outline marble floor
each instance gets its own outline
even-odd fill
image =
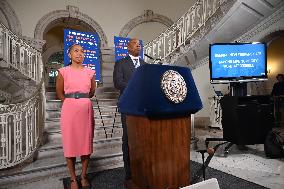
[[[228,155],[224,157],[224,149],[225,145],[221,146],[215,153],[215,154],[211,160],[209,166],[216,169],[236,176],[243,179],[253,182],[271,189],[284,189],[284,159],[270,159],[266,157],[264,151],[264,147],[261,143],[257,145],[248,145],[246,150],[239,150],[237,146],[235,145],[231,148]],[[205,149],[205,144],[204,142],[207,137],[222,137],[222,131],[214,129],[208,129],[196,128],[195,131],[195,135],[198,139],[197,146],[198,149]],[[191,150],[191,155],[190,153],[191,160],[202,163],[201,154],[196,152],[195,150]],[[219,142],[210,142],[209,147],[215,146]]]
[[[209,166],[216,169],[236,176],[241,178],[258,184],[272,189],[284,189],[284,159],[269,159],[265,157],[263,145],[249,145],[247,150],[240,150],[234,145],[230,150],[228,156],[224,157],[224,147],[222,146],[218,149],[210,162]],[[37,189],[39,185],[41,189],[63,189],[62,178],[54,176],[50,176],[43,180],[37,182],[29,183],[17,187],[13,187],[13,189]],[[197,146],[198,149],[205,149],[204,140],[208,137],[222,137],[222,130],[212,130],[201,128],[195,128],[195,135],[198,139]],[[201,154],[196,152],[196,149],[192,149],[190,153],[191,160],[202,163]],[[218,142],[213,142],[208,145],[211,146],[215,146]]]

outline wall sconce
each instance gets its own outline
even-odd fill
[[[267,74],[271,75],[273,71],[271,64],[270,66],[267,66]]]

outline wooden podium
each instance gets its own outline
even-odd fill
[[[131,174],[131,180],[126,183],[126,188],[131,189],[167,189],[173,187],[181,187],[188,186],[190,182],[190,143],[191,123],[190,114],[194,113],[202,108],[202,104],[189,69],[180,67],[155,65],[145,65],[138,68],[119,100],[119,106],[120,112],[126,114],[126,122],[128,133],[128,139]],[[161,88],[161,78],[167,70],[174,70],[179,73],[183,77],[187,87],[188,92],[184,100],[180,103],[171,102],[164,94]]]
[[[189,185],[190,177],[189,173],[190,149],[190,118],[187,117],[183,118],[161,119],[157,120],[152,120],[145,117],[128,115],[127,119],[128,139],[131,171],[133,186],[129,188],[150,189],[166,189],[170,186],[178,186],[180,187]]]

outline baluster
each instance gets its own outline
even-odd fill
[[[34,68],[35,60],[34,59],[35,55],[36,54],[32,53],[31,58],[31,71],[30,69],[31,74],[31,78],[35,80],[34,73]]]
[[[35,140],[34,142],[35,146],[33,147],[36,147],[36,145],[39,141],[38,142],[39,134],[39,127],[41,126],[39,122],[38,123],[38,118],[39,114],[38,116],[39,103],[38,102],[40,101],[37,101],[36,105],[34,107],[33,113],[34,113],[33,117],[33,121],[34,135],[34,140]]]
[[[32,131],[33,133],[32,126],[31,115],[31,111],[30,107],[27,111],[28,117],[27,115],[28,119],[28,129],[27,133],[28,131],[28,137],[29,135],[28,140],[28,154],[30,154],[31,150],[32,152],[33,140],[33,135]]]
[[[16,68],[18,68],[17,64],[16,55],[16,40],[13,38],[11,38],[11,50],[10,48],[11,61],[12,65]]]
[[[33,67],[32,71],[33,75],[32,73],[33,77],[33,78],[37,83],[36,76],[36,68],[37,64],[36,66],[37,62],[37,52],[35,52],[33,56]]]
[[[8,129],[6,119],[7,115],[6,114],[2,114],[1,116],[0,114],[0,136],[1,146],[0,156],[1,160],[0,165],[2,166],[8,163],[9,146],[8,145]]]
[[[224,2],[228,2],[225,0],[198,0],[181,18],[168,29],[157,37],[152,41],[145,45],[145,52],[151,56],[150,54],[156,58],[154,55],[156,55],[164,60],[170,55],[178,48],[182,45],[191,37],[203,26],[204,26],[206,21],[215,13]],[[162,49],[163,55],[160,56],[160,49]],[[162,42],[159,38],[163,38]],[[146,57],[146,62],[148,59]]]
[[[5,122],[6,122],[6,133],[8,134],[7,137],[7,143],[8,141],[7,150],[7,163],[10,163],[12,159],[12,152],[11,147],[12,149],[12,143],[11,138],[12,140],[11,126],[9,124],[9,114],[7,114]]]
[[[22,73],[24,62],[24,49],[21,45],[20,47],[20,57],[19,62],[20,60],[20,67],[19,69]]]
[[[172,49],[171,53],[176,49],[177,45],[176,29],[176,26],[174,26],[172,32],[171,36],[172,40]]]
[[[18,132],[18,136],[17,147],[18,148],[17,151],[19,153],[17,153],[19,160],[23,157],[23,140],[22,133],[23,135],[22,131],[23,133],[22,129],[22,125],[21,122],[22,124],[21,112],[17,112],[16,115],[16,120],[15,120]]]
[[[20,48],[21,44],[19,40],[18,40],[16,44],[16,50],[15,51],[16,55],[15,53],[16,61],[15,59],[16,63],[16,66],[19,71],[21,66],[20,63]]]
[[[161,36],[157,42],[157,53],[158,59],[162,59],[163,54],[164,54],[162,47],[163,43],[163,36],[162,38]]]
[[[17,153],[17,134],[18,132],[16,127],[15,118],[16,120],[15,115],[15,113],[14,113],[10,115],[9,118],[10,126],[8,127],[10,127],[12,131],[13,141],[11,148],[12,149],[13,149],[12,161],[11,163],[13,163],[17,161],[18,160]]]
[[[35,109],[35,106],[33,106],[32,108],[31,106],[30,119],[31,135],[31,153],[35,146],[35,141],[36,139],[35,134],[36,130],[34,120],[35,111],[34,113]]]
[[[31,77],[30,71],[31,69],[31,61],[30,56],[31,58],[31,52],[29,51],[27,51],[27,71],[26,69],[27,72],[26,73],[28,77]]]
[[[4,38],[3,29],[0,24],[0,59],[1,61],[4,57]]]
[[[7,65],[9,62],[9,58],[8,60],[9,55],[8,57],[9,51],[9,38],[8,31],[6,30],[4,30],[4,54],[3,58],[5,62],[6,60]]]
[[[25,147],[26,151],[26,156],[28,154],[29,148],[29,137],[28,133],[29,135],[28,129],[29,131],[28,122],[28,113],[26,109],[25,114],[25,131],[26,141],[25,139],[26,143],[25,145],[26,149]]]
[[[184,17],[180,18],[177,22],[177,37],[178,41],[177,43],[177,47],[179,47],[184,44],[185,40],[184,42],[184,30],[183,32],[184,28]]]

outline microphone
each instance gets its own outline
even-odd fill
[[[150,59],[155,60],[155,59],[147,54],[143,54]]]

